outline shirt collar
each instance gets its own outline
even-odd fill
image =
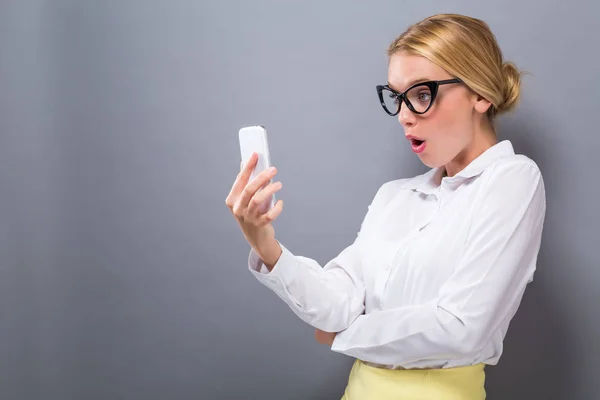
[[[496,144],[488,149],[476,158],[457,174],[452,177],[445,178],[449,183],[458,186],[468,179],[478,176],[487,168],[493,164],[498,160],[505,157],[514,155],[514,149],[510,140],[505,140]],[[415,190],[427,194],[433,193],[440,185],[444,168],[442,167],[432,169],[424,174],[408,180],[402,187],[408,189]]]

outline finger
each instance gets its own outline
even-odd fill
[[[231,189],[229,197],[238,197],[244,188],[248,183],[248,181],[252,173],[252,171],[256,165],[258,160],[258,156],[257,153],[253,153],[249,159],[245,166],[243,164],[241,170],[236,179]]]
[[[266,213],[261,217],[261,224],[267,224],[273,222],[281,213],[283,209],[283,200],[278,200],[273,208],[272,208]]]
[[[261,172],[253,181],[248,183],[244,188],[239,198],[239,207],[247,208],[250,201],[255,194],[260,188],[265,187],[270,180],[276,175],[277,171],[275,167],[272,167],[269,169]]]
[[[256,166],[258,162],[258,154],[255,152],[253,152],[248,160],[244,166],[243,162],[241,162],[241,167],[240,176],[243,178],[248,179],[251,175],[253,170]]]
[[[247,210],[249,215],[256,215],[258,209],[275,193],[279,191],[282,187],[282,182],[275,182],[270,184],[264,188],[258,191],[252,198],[248,206]]]

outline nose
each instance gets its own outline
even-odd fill
[[[416,122],[416,115],[410,110],[406,104],[406,103],[402,102],[401,104],[400,111],[398,115],[398,119],[401,125],[405,127],[413,127]]]

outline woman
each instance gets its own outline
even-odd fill
[[[496,364],[501,356],[503,339],[535,270],[545,214],[545,190],[540,170],[530,158],[515,154],[510,141],[497,141],[494,117],[513,108],[519,97],[520,74],[512,63],[504,62],[493,33],[483,21],[459,15],[436,15],[414,24],[389,46],[388,84],[376,87],[384,111],[398,118],[411,148],[430,171],[410,179],[399,179],[383,184],[373,198],[355,241],[322,268],[315,260],[293,254],[276,239],[271,222],[283,211],[281,199],[267,214],[259,215],[256,207],[282,187],[280,182],[269,183],[277,171],[262,172],[252,183],[247,180],[256,163],[256,155],[241,170],[226,201],[252,248],[249,259],[250,269],[257,279],[277,294],[303,320],[317,329],[316,338],[336,351],[356,358],[343,398],[350,399],[485,399],[484,366]]]

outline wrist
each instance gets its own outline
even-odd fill
[[[268,270],[271,271],[274,267],[283,252],[279,243],[277,240],[273,239],[273,240],[256,250],[256,251],[260,258],[263,262]]]

